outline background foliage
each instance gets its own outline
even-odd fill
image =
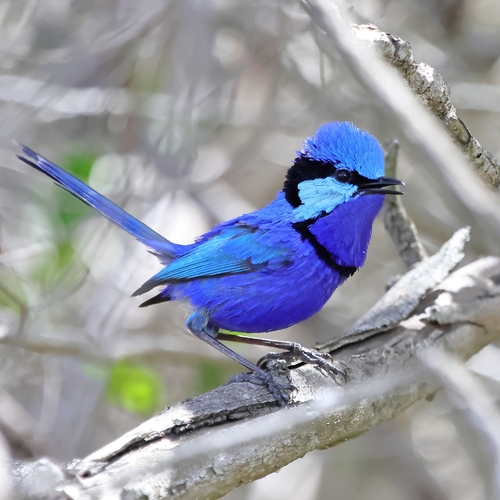
[[[467,219],[465,212],[447,207],[448,189],[422,171],[418,159],[405,155],[405,140],[339,60],[324,56],[307,16],[296,1],[174,0],[0,0],[0,421],[0,429],[9,442],[11,456],[21,458],[47,455],[61,461],[81,457],[110,441],[163,407],[218,385],[241,369],[184,332],[184,308],[168,305],[138,310],[139,299],[129,299],[130,293],[159,269],[159,264],[141,246],[60,189],[15,159],[11,139],[21,141],[74,173],[173,241],[187,243],[217,222],[270,202],[303,139],[325,120],[349,120],[375,134],[381,142],[397,137],[403,143],[398,176],[407,183],[405,204],[417,224],[428,251],[433,252]],[[488,497],[488,461],[468,422],[442,394],[433,402],[418,405],[401,417],[335,449],[311,454],[278,473],[227,495],[232,499],[298,498],[339,499],[480,499]],[[354,23],[370,22],[412,43],[415,58],[436,68],[451,85],[453,101],[472,133],[495,154],[500,123],[500,4],[492,0],[353,0],[347,4]],[[322,312],[306,322],[274,336],[310,345],[329,338],[331,332],[347,327],[380,296],[389,277],[404,270],[389,238],[378,221],[366,267],[338,291]],[[498,394],[498,348],[489,347],[471,365],[491,382],[492,398]],[[254,361],[265,352],[253,346],[235,347]],[[472,238],[469,259],[485,251],[480,240]]]

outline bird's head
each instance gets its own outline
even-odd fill
[[[339,205],[356,197],[377,194],[403,194],[399,191],[384,189],[388,186],[403,185],[400,180],[384,177],[384,152],[376,139],[370,134],[347,122],[330,122],[321,126],[314,135],[306,139],[293,165],[288,171],[283,189],[287,200],[293,207],[297,221],[313,219],[330,212]]]

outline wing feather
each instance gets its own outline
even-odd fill
[[[255,227],[244,224],[233,223],[234,225],[222,227],[220,231],[194,245],[190,251],[175,260],[145,283],[132,296],[136,296],[142,294],[158,286],[230,274],[247,273],[266,266],[279,266],[288,262],[290,251],[283,245],[277,245],[270,241],[267,232]]]

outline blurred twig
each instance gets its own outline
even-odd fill
[[[432,350],[421,357],[425,364],[438,375],[448,393],[456,402],[458,406],[463,408],[477,433],[484,441],[487,449],[491,450],[494,483],[492,499],[500,499],[500,415],[491,397],[479,381],[475,379],[468,369],[460,362],[444,352]]]
[[[48,454],[50,447],[46,437],[37,432],[37,421],[4,389],[0,388],[0,425],[22,442],[24,446],[32,452],[34,456]]]
[[[128,340],[123,338],[119,340],[114,340],[112,345],[92,343],[85,339],[81,340],[71,340],[72,337],[59,338],[40,335],[17,335],[0,335],[0,345],[20,348],[33,353],[61,356],[72,356],[84,360],[98,362],[114,362],[132,357],[158,358],[168,363],[177,364],[183,364],[187,363],[195,365],[201,361],[209,359],[217,359],[217,363],[232,365],[231,361],[227,361],[220,356],[208,349],[206,354],[196,353],[187,346],[183,349],[182,347],[169,348],[161,338],[157,340],[147,340],[145,335],[137,339]]]
[[[9,476],[9,461],[10,457],[9,448],[7,441],[0,432],[0,496],[0,500],[10,500],[13,498],[12,491],[11,479]]]

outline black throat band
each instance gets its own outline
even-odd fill
[[[300,235],[304,241],[308,241],[314,249],[319,258],[329,267],[337,272],[338,274],[346,279],[354,274],[359,268],[352,266],[343,266],[337,263],[329,251],[321,244],[310,230],[310,226],[314,221],[307,220],[305,221],[293,223],[292,226]]]

